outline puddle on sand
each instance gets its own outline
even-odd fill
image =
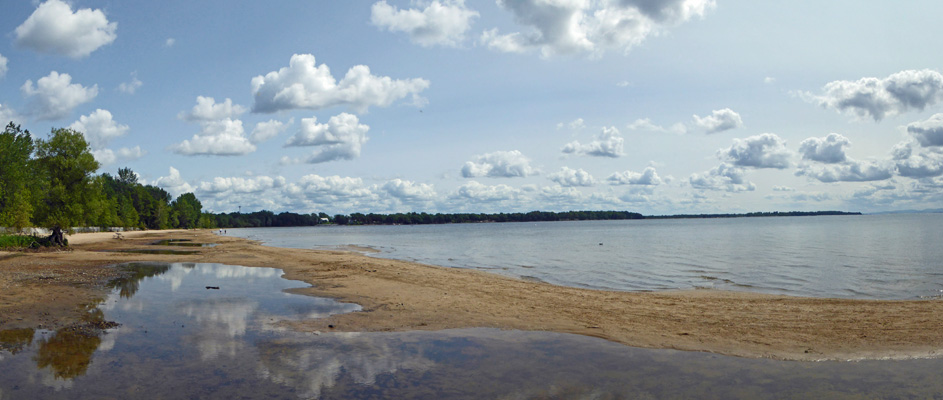
[[[128,271],[127,277],[111,282],[114,293],[96,309],[89,311],[90,321],[117,321],[122,325],[104,331],[34,331],[30,329],[0,331],[0,398],[339,398],[483,398],[745,398],[931,398],[943,392],[943,383],[938,378],[942,360],[876,361],[847,363],[829,362],[811,363],[745,359],[700,353],[632,348],[594,338],[563,334],[478,329],[397,333],[301,333],[278,330],[277,322],[288,319],[311,318],[359,310],[359,306],[284,292],[306,284],[280,279],[281,270],[192,263],[169,264],[150,263],[120,266]]]
[[[151,243],[151,245],[164,246],[170,246],[193,247],[214,247],[218,245],[214,243],[205,243],[193,242],[189,239],[167,239],[165,240],[161,240]]]
[[[153,249],[129,249],[127,250],[108,250],[110,251],[114,251],[126,253],[145,254],[172,255],[187,255],[198,254],[200,251],[192,250],[175,250]]]

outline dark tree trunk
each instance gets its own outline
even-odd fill
[[[52,234],[48,237],[52,244],[62,247],[65,246],[65,241],[63,232],[61,227],[53,227]]]

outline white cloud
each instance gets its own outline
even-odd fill
[[[302,177],[295,186],[289,185],[292,190],[306,199],[317,204],[355,204],[359,202],[376,200],[376,196],[371,187],[365,186],[361,178],[343,177],[337,175],[324,177],[314,174],[310,174]]]
[[[296,54],[291,57],[289,66],[252,79],[251,83],[254,99],[253,112],[269,113],[283,110],[300,109],[316,110],[340,105],[347,106],[356,112],[363,113],[371,106],[387,107],[395,101],[411,95],[415,95],[429,87],[429,81],[422,79],[395,80],[391,78],[372,75],[368,66],[360,65],[352,67],[341,81],[337,82],[326,65],[316,66],[315,57],[310,54]]]
[[[498,0],[499,6],[513,13],[516,22],[527,27],[528,31],[502,34],[496,29],[487,30],[481,35],[480,42],[495,51],[520,53],[539,51],[544,58],[559,54],[572,54],[585,53],[600,55],[608,50],[619,50],[626,52],[642,42],[649,36],[661,33],[670,27],[701,16],[716,5],[713,0],[603,0],[599,1],[577,0]]]
[[[20,121],[21,117],[12,109],[1,104],[0,105],[0,123],[4,127],[10,122],[15,122]]]
[[[4,77],[8,70],[8,59],[1,54],[0,55],[0,78]]]
[[[739,114],[728,108],[726,108],[719,110],[713,110],[711,115],[702,118],[697,115],[694,115],[695,125],[705,130],[708,134],[721,132],[742,127],[743,123]]]
[[[735,192],[752,191],[756,188],[755,184],[744,179],[744,169],[723,162],[721,165],[703,173],[699,173],[692,174],[689,178],[689,182],[691,186],[697,189],[710,190],[721,190],[729,192]]]
[[[457,191],[452,197],[455,198],[472,201],[476,203],[488,203],[509,201],[518,199],[521,195],[520,191],[504,184],[491,186],[482,184],[476,181],[471,181],[459,187]]]
[[[290,125],[294,122],[292,118],[287,124],[277,120],[271,120],[257,123],[249,137],[251,143],[256,144],[264,142],[276,136],[285,130]]]
[[[564,166],[560,171],[549,175],[548,178],[553,181],[564,187],[569,187],[582,186],[586,187],[595,185],[595,180],[592,175],[582,169],[574,169]]]
[[[943,175],[943,154],[930,152],[918,155],[913,155],[903,160],[897,160],[896,165],[897,171],[900,176],[908,177],[918,179],[922,178],[935,177]]]
[[[856,161],[851,160],[840,164],[816,165],[805,165],[795,172],[797,176],[806,176],[826,183],[837,182],[854,182],[873,181],[889,179],[893,176],[893,165],[881,162],[869,161]]]
[[[366,134],[371,127],[360,123],[357,116],[345,112],[330,118],[327,124],[318,124],[316,117],[302,119],[300,131],[290,138],[286,143],[285,147],[308,146],[321,146],[320,150],[311,156],[306,162],[311,163],[318,163],[336,160],[349,160],[359,157],[363,145],[368,139]]]
[[[215,121],[226,119],[232,119],[242,114],[247,110],[243,107],[238,105],[234,105],[231,99],[227,98],[223,103],[216,103],[215,99],[211,97],[197,96],[197,103],[190,112],[182,112],[178,114],[178,118],[188,121],[194,122]]]
[[[168,48],[172,47],[175,45],[176,39],[172,38],[167,38],[165,41],[164,46]]]
[[[110,165],[118,161],[133,161],[141,158],[148,153],[141,149],[139,145],[131,148],[120,148],[117,152],[111,149],[106,148],[97,150],[92,150],[91,152],[96,160],[103,166]]]
[[[628,129],[633,130],[651,131],[656,132],[676,134],[684,134],[688,131],[683,123],[676,123],[671,126],[666,128],[655,124],[648,117],[643,119],[638,119],[627,126]]]
[[[286,184],[285,178],[281,177],[258,176],[249,178],[239,177],[216,177],[210,182],[201,182],[197,189],[202,193],[220,195],[220,194],[247,193],[260,193],[268,189],[279,188]]]
[[[71,83],[72,77],[66,73],[60,74],[53,70],[49,75],[39,79],[34,86],[33,80],[27,80],[20,89],[26,97],[31,98],[31,104],[32,112],[41,120],[56,120],[67,116],[79,105],[89,102],[97,96],[98,92],[97,84],[89,87]]]
[[[795,191],[795,189],[790,187],[784,186],[780,186],[776,185],[778,186],[773,186],[772,189],[773,191],[784,192],[791,192]]]
[[[137,73],[133,72],[131,75],[131,82],[124,82],[120,83],[117,89],[123,93],[130,94],[134,94],[138,88],[140,88],[143,84],[143,82],[137,78]]]
[[[560,208],[569,208],[578,206],[584,203],[583,199],[584,197],[581,191],[573,187],[558,185],[542,187],[538,193],[539,198]]]
[[[789,167],[792,154],[785,146],[785,141],[775,134],[769,133],[766,133],[742,139],[734,139],[734,144],[729,148],[720,151],[719,156],[723,159],[731,161],[734,166],[760,168],[772,168],[783,169]]]
[[[765,77],[764,79],[764,83],[767,84],[772,84],[776,82],[776,78],[772,77]]]
[[[181,176],[179,170],[171,166],[169,169],[169,175],[165,177],[160,177],[156,179],[154,185],[163,188],[169,192],[172,196],[176,197],[181,194],[194,191],[194,187],[185,181]]]
[[[943,146],[943,113],[937,113],[926,120],[912,123],[907,126],[907,131],[912,134],[917,141],[924,147],[939,146]]]
[[[562,122],[557,124],[557,129],[562,129],[566,127],[573,130],[579,130],[585,128],[585,122],[582,118],[578,118],[566,124]]]
[[[404,202],[415,202],[430,201],[436,199],[436,193],[432,184],[428,184],[416,183],[411,181],[399,179],[394,179],[385,183],[381,188],[388,194]]]
[[[658,175],[654,167],[647,167],[640,173],[628,170],[621,172],[616,172],[610,175],[607,179],[610,185],[648,185],[652,186],[656,185],[660,185],[663,181]]]
[[[536,170],[530,166],[530,160],[517,150],[511,151],[498,151],[476,156],[474,161],[466,162],[462,169],[462,176],[466,178],[483,177],[524,177],[538,174]]]
[[[408,34],[413,42],[425,47],[437,45],[456,47],[460,45],[464,40],[466,32],[470,29],[472,20],[479,16],[478,12],[466,8],[463,0],[455,0],[433,1],[421,10],[417,9],[399,10],[383,0],[374,4],[371,9],[371,21],[375,26],[386,29],[392,32],[403,32]]]
[[[195,135],[190,139],[169,147],[176,153],[189,156],[196,155],[208,155],[231,156],[243,155],[256,151],[256,146],[249,141],[245,134],[242,121],[227,118],[222,120],[201,122],[201,132]]]
[[[122,125],[115,122],[112,115],[109,111],[101,109],[97,109],[87,116],[81,116],[79,120],[71,124],[69,128],[82,133],[90,146],[94,150],[100,150],[107,146],[110,141],[118,137],[125,135],[130,128],[126,125]]]
[[[845,153],[845,148],[851,145],[850,140],[839,134],[835,133],[831,133],[821,138],[812,137],[804,140],[800,143],[799,152],[804,160],[814,161],[831,164],[844,162],[848,159]]]
[[[936,71],[926,69],[922,70],[907,70],[895,73],[883,79],[872,77],[861,78],[857,81],[834,81],[825,85],[823,95],[801,94],[808,100],[826,108],[831,108],[841,112],[847,112],[863,118],[871,117],[876,121],[912,110],[921,111],[943,99],[943,75]]]
[[[624,155],[623,150],[624,140],[621,136],[619,131],[614,127],[604,127],[592,142],[585,144],[575,141],[567,144],[562,148],[562,152],[568,154],[572,154],[615,158]]]
[[[40,52],[53,53],[74,58],[80,58],[85,57],[102,46],[112,43],[116,38],[117,23],[108,21],[102,10],[80,9],[74,12],[69,4],[59,0],[48,0],[40,5],[22,24],[15,29],[15,40],[17,44]]]

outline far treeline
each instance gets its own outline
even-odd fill
[[[0,135],[0,227],[10,228],[18,232],[25,228],[34,227],[46,228],[52,233],[43,244],[66,245],[63,232],[72,232],[74,227],[89,227],[139,229],[155,229],[211,227],[212,219],[202,213],[202,205],[193,193],[185,193],[172,200],[171,195],[161,188],[139,183],[136,175],[129,168],[120,169],[117,177],[109,174],[93,175],[100,165],[95,159],[82,133],[69,129],[53,129],[48,139],[33,139],[28,131],[10,122]],[[28,237],[4,238],[14,240]]]
[[[266,210],[251,213],[205,214],[209,218],[215,217],[215,223],[218,228],[271,227],[310,226],[324,224],[347,225],[404,225],[468,223],[561,221],[606,220],[651,219],[720,218],[810,216],[843,215],[862,215],[858,212],[825,211],[805,212],[801,211],[781,212],[758,212],[739,214],[686,214],[659,216],[647,216],[637,213],[625,211],[582,211],[552,212],[534,211],[526,213],[471,213],[437,214],[421,213],[370,214],[354,213],[347,215],[340,214],[331,216],[325,213],[315,214],[298,214],[289,212],[275,213]]]

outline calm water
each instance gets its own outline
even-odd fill
[[[278,328],[278,321],[317,317],[359,310],[359,306],[284,292],[305,284],[281,279],[279,270],[210,264],[150,264],[124,265],[134,276],[112,282],[115,291],[87,316],[92,321],[114,320],[122,325],[103,332],[0,330],[0,399],[112,398],[327,399],[621,399],[688,398],[711,399],[779,399],[937,398],[943,394],[943,382],[938,378],[943,360],[926,360],[810,363],[744,359],[704,353],[638,349],[588,337],[563,334],[476,329],[433,332],[383,333],[288,332]]]
[[[445,266],[480,269],[562,285],[631,291],[702,288],[713,288],[820,297],[883,299],[909,299],[940,296],[943,285],[943,214],[845,216],[564,222],[393,226],[330,226],[298,228],[229,229],[227,234],[259,240],[271,246],[305,248],[369,247],[380,251],[373,255]]]

